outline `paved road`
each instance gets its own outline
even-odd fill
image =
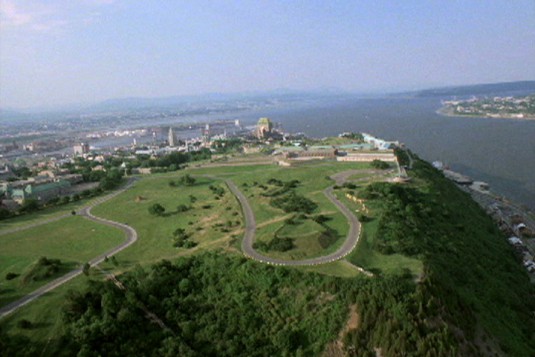
[[[324,264],[338,260],[346,256],[353,250],[357,243],[360,235],[360,224],[355,215],[334,196],[332,187],[325,189],[324,193],[329,200],[342,212],[349,222],[350,227],[344,244],[336,251],[330,254],[324,256],[302,260],[284,260],[265,256],[254,250],[253,246],[256,230],[256,223],[253,211],[246,197],[231,180],[225,180],[226,184],[239,201],[242,208],[245,220],[245,231],[244,238],[242,242],[242,250],[246,256],[261,262],[274,265],[297,266],[306,266]]]
[[[95,206],[110,199],[123,192],[133,185],[136,179],[131,179],[127,185],[119,190],[105,196],[99,198],[90,205],[83,208],[79,211],[79,215],[83,216],[90,220],[103,224],[121,229],[126,233],[126,239],[123,243],[96,257],[88,262],[92,266],[98,265],[107,257],[111,257],[134,243],[137,239],[137,232],[131,227],[125,224],[120,223],[97,217],[91,214],[91,209]],[[82,266],[54,280],[22,298],[0,308],[0,318],[6,316],[21,307],[31,302],[41,296],[64,284],[82,273]],[[45,221],[36,225],[30,225],[32,227],[58,220],[56,216],[55,218]]]

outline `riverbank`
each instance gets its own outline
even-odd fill
[[[519,118],[518,114],[494,114],[486,113],[468,114],[464,114],[454,113],[452,108],[445,106],[436,111],[435,113],[442,116],[453,117],[479,118],[504,119],[511,120],[528,121],[535,120],[535,115],[521,114],[523,116]]]

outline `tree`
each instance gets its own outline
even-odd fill
[[[181,204],[177,206],[177,212],[185,212],[189,210],[190,208],[187,206],[183,204]]]
[[[180,183],[186,186],[191,186],[195,184],[196,180],[188,174],[187,174],[180,178],[179,183]]]
[[[159,203],[155,203],[148,208],[149,213],[152,215],[157,216],[161,216],[164,214],[165,210],[165,208],[161,205]]]
[[[35,199],[29,198],[24,200],[22,205],[20,209],[20,212],[33,212],[39,209],[39,204],[37,200]]]
[[[390,167],[388,163],[383,161],[379,160],[376,159],[371,162],[371,166],[374,168],[384,170],[384,169],[388,169]]]
[[[87,276],[89,275],[89,271],[91,267],[89,263],[87,261],[83,266],[82,270],[83,274]]]

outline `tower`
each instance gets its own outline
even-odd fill
[[[273,125],[273,124],[269,118],[260,118],[257,124],[256,130],[256,134],[257,138],[262,139],[268,138],[271,133],[272,133]]]
[[[208,124],[206,124],[204,129],[202,131],[202,139],[204,143],[208,143],[210,142],[211,134],[210,125]]]
[[[168,136],[168,143],[170,147],[174,147],[175,145],[175,137],[172,126],[171,128],[170,126]]]

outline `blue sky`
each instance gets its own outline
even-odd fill
[[[288,88],[305,90],[330,87],[359,92],[373,92],[412,89],[438,86],[535,79],[535,0],[395,1],[238,1],[48,0],[35,1],[0,0],[0,107],[21,107],[52,106],[73,103],[90,103],[104,99],[134,96],[150,97],[221,92],[237,92]]]

